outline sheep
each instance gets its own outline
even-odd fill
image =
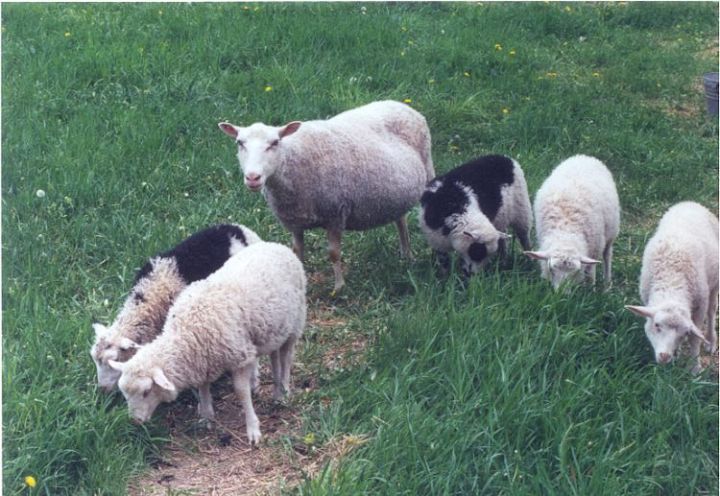
[[[689,339],[691,356],[693,361],[692,373],[697,374],[701,369],[699,355],[701,342],[705,343],[706,351],[713,353],[716,347],[715,317],[718,305],[718,260],[720,256],[718,242],[719,230],[717,217],[704,207],[694,202],[681,202],[671,207],[662,217],[655,233],[646,245],[643,256],[639,287],[643,306],[626,305],[627,309],[639,316],[646,318],[645,333],[653,348],[656,361],[662,365],[671,362],[680,344],[687,335]]]
[[[539,251],[525,251],[526,256],[540,261],[542,277],[551,281],[553,287],[556,291],[565,281],[581,281],[586,277],[595,284],[595,267],[601,255],[604,263],[604,286],[610,288],[613,243],[619,233],[620,217],[619,200],[612,174],[600,160],[586,155],[574,155],[558,165],[537,191],[534,203],[534,210]]]
[[[91,355],[96,366],[99,386],[106,392],[111,392],[116,386],[120,373],[108,365],[109,360],[124,362],[134,355],[138,347],[155,339],[164,324],[168,310],[176,297],[189,283],[206,277],[219,268],[232,255],[260,239],[253,231],[244,226],[224,224],[210,227],[192,235],[170,250],[152,257],[137,273],[133,286],[113,324],[109,327],[98,323],[93,324],[95,341],[91,348]]]
[[[243,128],[224,121],[218,124],[221,130],[235,140],[238,148],[237,155],[243,173],[245,186],[252,191],[262,191],[272,212],[292,236],[292,249],[302,261],[304,257],[304,230],[321,227],[327,231],[329,254],[334,274],[334,292],[340,290],[344,284],[341,262],[341,240],[344,230],[366,230],[394,221],[399,232],[401,256],[411,257],[406,214],[419,200],[426,183],[434,177],[429,128],[423,115],[404,104],[393,101],[379,101],[341,113],[327,120],[294,121],[278,128],[258,123]]]
[[[527,187],[523,172],[517,161],[503,155],[487,155],[470,161],[431,181],[427,186],[421,198],[420,226],[429,244],[435,251],[444,269],[449,264],[448,252],[457,251],[463,259],[463,270],[466,275],[478,272],[495,252],[505,253],[505,240],[511,236],[504,232],[509,226],[513,228],[524,250],[531,249],[529,233],[532,221],[532,214]]]
[[[152,342],[140,348],[133,358],[124,363],[110,361],[110,365],[122,371],[118,386],[127,400],[131,416],[138,423],[146,422],[160,403],[174,401],[182,390],[192,387],[199,389],[198,413],[202,418],[213,419],[214,415],[209,385],[227,371],[231,371],[235,389],[244,408],[248,441],[256,445],[261,439],[260,425],[252,405],[250,389],[252,371],[260,355],[270,354],[274,380],[274,397],[279,398],[290,392],[290,373],[296,341],[301,337],[306,319],[306,279],[302,264],[290,249],[277,243],[259,242],[246,247],[243,252],[232,257],[217,271],[205,279],[193,283],[179,296],[171,309],[162,333]]]

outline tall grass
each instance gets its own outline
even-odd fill
[[[330,493],[679,494],[717,493],[717,377],[691,378],[681,366],[659,368],[653,365],[639,322],[620,309],[635,298],[642,246],[664,209],[679,200],[694,199],[717,211],[718,156],[717,121],[706,117],[699,75],[717,68],[717,4],[708,3],[524,3],[14,4],[2,6],[2,121],[3,489],[8,495],[28,492],[22,477],[34,475],[43,494],[124,494],[128,478],[143,467],[167,435],[159,421],[142,430],[130,425],[122,401],[99,394],[89,353],[92,321],[111,322],[134,275],[146,258],[208,224],[230,220],[244,223],[268,240],[290,241],[259,196],[243,190],[231,144],[216,128],[217,121],[283,123],[290,120],[320,118],[378,99],[406,100],[429,119],[436,169],[441,173],[481,153],[509,153],[523,164],[532,195],[555,164],[578,151],[600,157],[615,174],[623,207],[623,230],[616,246],[615,287],[609,294],[581,289],[569,297],[551,294],[532,264],[516,257],[513,269],[492,270],[465,288],[436,280],[426,244],[416,228],[411,234],[417,262],[398,262],[393,226],[345,237],[348,290],[332,303],[370,341],[366,365],[331,378],[320,393],[335,398],[327,410],[307,397],[307,426],[325,440],[348,431],[370,434],[373,440],[335,469],[301,487],[302,494]],[[308,270],[329,274],[322,233],[309,234]],[[312,286],[313,301],[326,301],[329,287]]]

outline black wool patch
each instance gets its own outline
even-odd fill
[[[487,155],[472,160],[450,171],[437,179],[444,184],[433,194],[427,190],[423,196],[431,194],[427,199],[428,207],[423,206],[425,210],[425,221],[431,227],[437,229],[449,215],[463,213],[467,207],[468,201],[465,194],[458,184],[469,187],[475,195],[481,210],[492,223],[502,205],[501,189],[505,186],[511,185],[514,181],[513,162],[509,157],[498,155]],[[430,219],[437,227],[430,224]]]
[[[475,242],[470,245],[468,250],[468,254],[471,260],[475,262],[480,262],[484,260],[487,256],[487,249],[484,243],[479,243]]]
[[[442,185],[434,192],[427,190],[423,193],[420,201],[422,206],[425,223],[432,229],[438,229],[442,227],[444,236],[449,234],[449,229],[445,224],[445,219],[454,214],[459,214],[464,212],[469,204],[469,200],[465,192],[456,184],[451,181],[442,180]]]
[[[230,256],[231,237],[235,238],[245,245],[247,244],[243,231],[239,226],[220,224],[195,233],[170,250],[161,253],[156,256],[166,258],[175,257],[180,275],[187,284],[207,277],[218,269],[227,261]],[[152,266],[149,261],[136,275],[135,283],[151,274]]]

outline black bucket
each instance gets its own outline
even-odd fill
[[[708,113],[712,115],[718,115],[718,98],[719,76],[719,72],[711,72],[703,75],[703,81]]]

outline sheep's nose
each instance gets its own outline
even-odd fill
[[[254,173],[250,173],[245,176],[246,180],[247,180],[250,182],[256,182],[260,180],[262,175]]]
[[[660,352],[658,358],[658,362],[662,364],[666,364],[669,363],[672,357],[670,353]]]

